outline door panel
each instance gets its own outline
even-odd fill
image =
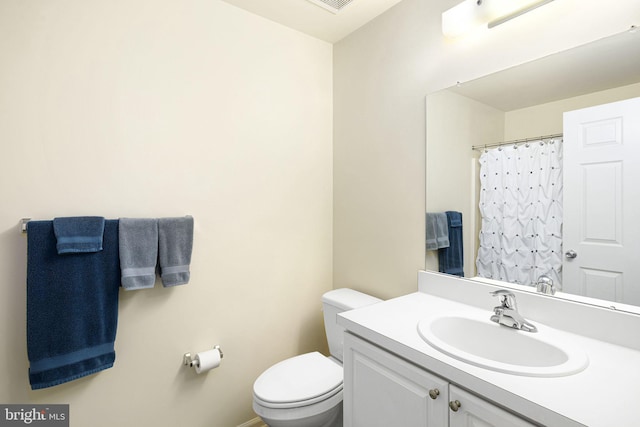
[[[640,273],[640,200],[640,97],[628,100],[564,113],[563,181],[564,189],[563,251],[575,251],[575,258],[564,258],[563,269],[563,291],[630,304],[640,305],[640,288],[636,279]]]

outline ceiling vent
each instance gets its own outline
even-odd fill
[[[336,14],[342,10],[346,6],[354,0],[308,0],[308,1],[329,11]]]

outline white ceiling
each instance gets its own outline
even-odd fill
[[[320,39],[333,43],[338,41],[401,1],[402,0],[354,0],[335,14],[306,0],[222,0],[230,4]]]
[[[640,31],[634,34],[625,33],[516,67],[470,82],[463,83],[461,87],[451,89],[464,95],[505,111],[521,108],[638,82],[640,78]],[[340,11],[335,14],[307,0],[221,0],[227,3],[330,43],[335,43],[394,6],[402,0],[353,0]]]
[[[486,76],[473,81],[462,83],[460,87],[449,88],[453,91],[504,111],[509,111],[636,83],[640,82],[640,32],[624,32],[619,34]]]

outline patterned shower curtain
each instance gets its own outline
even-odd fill
[[[546,140],[529,141],[525,144],[511,145],[485,150],[479,159],[481,188],[479,206],[482,219],[482,224],[479,237],[480,245],[476,263],[478,276],[525,285],[535,285],[539,276],[548,275],[555,283],[561,286],[562,248],[562,138]]]

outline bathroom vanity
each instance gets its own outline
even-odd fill
[[[490,293],[500,288],[495,286],[430,272],[419,272],[419,292],[341,314],[338,321],[346,329],[344,340],[344,421],[346,427],[401,426],[405,427],[478,426],[620,427],[637,425],[640,415],[637,399],[640,394],[640,316],[597,306],[549,297],[525,290],[511,290],[516,296],[521,314],[538,328],[537,333],[515,330],[489,321],[497,301]],[[430,336],[431,332],[440,336],[442,343]]]

